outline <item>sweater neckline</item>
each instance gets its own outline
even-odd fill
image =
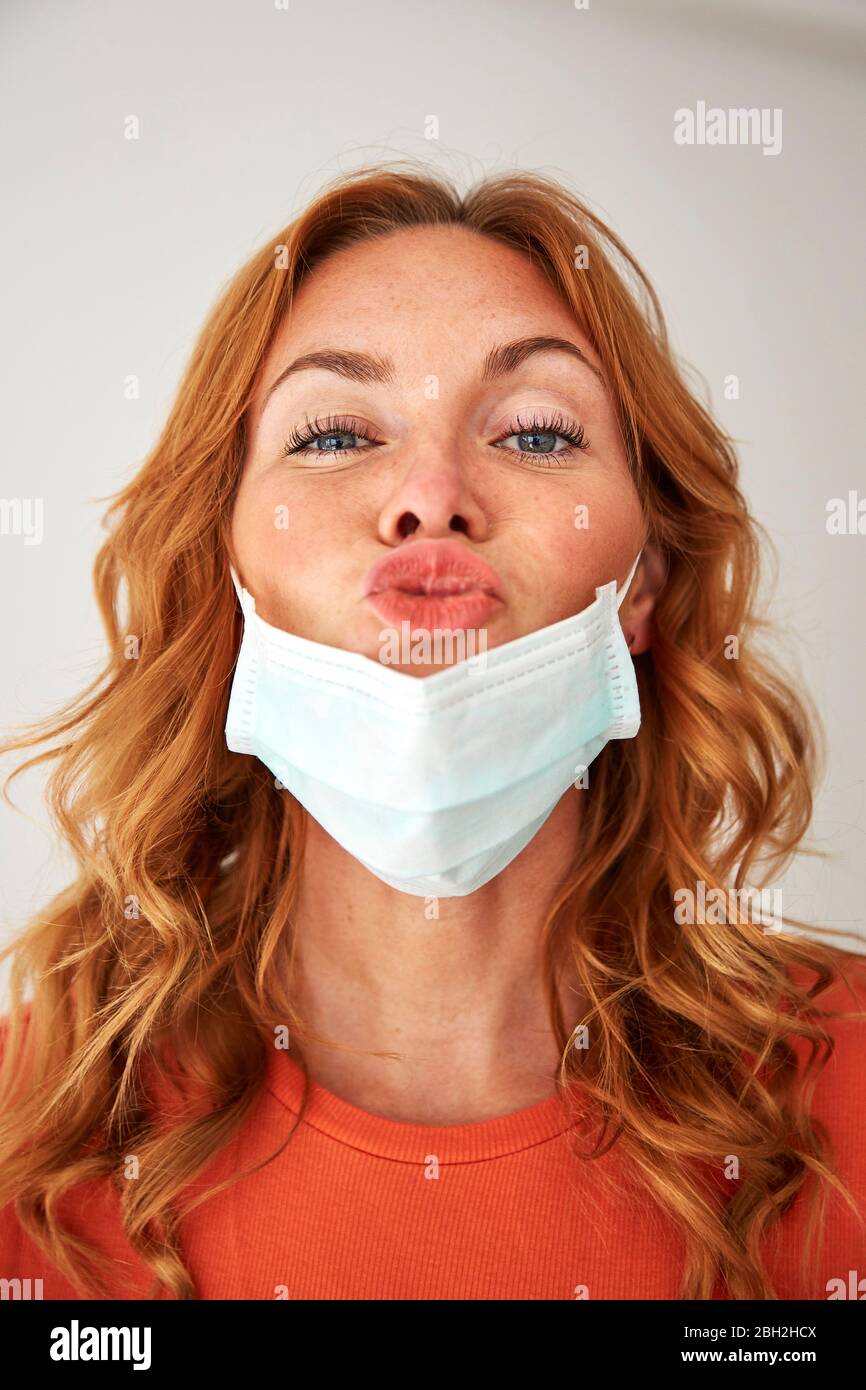
[[[350,1148],[381,1158],[426,1165],[434,1157],[440,1163],[458,1164],[498,1158],[551,1140],[569,1130],[574,1122],[574,1103],[558,1092],[532,1106],[488,1120],[452,1125],[424,1125],[393,1120],[361,1109],[311,1080],[303,1123]],[[285,1050],[273,1049],[268,1071],[267,1086],[271,1093],[294,1115],[300,1113],[305,1081],[303,1069]]]

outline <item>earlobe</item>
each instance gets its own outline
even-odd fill
[[[631,655],[635,656],[651,649],[653,625],[651,617],[639,625],[638,630],[628,641],[628,649]]]

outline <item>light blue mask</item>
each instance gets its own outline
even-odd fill
[[[586,769],[610,740],[634,737],[641,722],[635,671],[617,615],[640,558],[639,553],[619,593],[614,580],[596,589],[596,599],[578,614],[426,677],[411,676],[362,655],[311,641],[271,626],[256,613],[254,599],[230,568],[245,620],[224,731],[229,749],[257,756],[337,842],[383,882],[403,892],[426,897],[466,896],[492,879],[527,846],[569,787],[586,785]]]

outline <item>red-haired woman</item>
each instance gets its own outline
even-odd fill
[[[50,789],[58,826],[78,860],[78,877],[13,944],[13,1000],[6,1020],[0,1146],[0,1276],[43,1279],[43,1296],[274,1299],[831,1298],[866,1250],[863,958],[806,936],[777,911],[779,874],[808,829],[816,763],[816,718],[758,645],[754,607],[760,548],[729,439],[683,382],[649,280],[617,237],[577,197],[548,178],[518,172],[489,178],[464,195],[425,169],[390,165],[341,176],[239,271],[207,320],[157,447],[115,501],[94,577],[110,648],[106,670],[78,701],[6,749],[62,735]]]

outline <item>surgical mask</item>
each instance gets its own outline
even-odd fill
[[[640,705],[633,663],[618,620],[618,611],[640,559],[640,551],[619,593],[614,580],[596,589],[596,599],[580,613],[501,645],[425,677],[414,677],[360,654],[311,641],[270,625],[256,611],[255,600],[230,569],[244,617],[244,630],[229,701],[225,734],[229,749],[258,757],[338,844],[387,885],[406,893],[426,897],[466,896],[493,879],[529,844],[568,788],[586,786],[588,767],[610,740],[634,737],[640,725]]]

